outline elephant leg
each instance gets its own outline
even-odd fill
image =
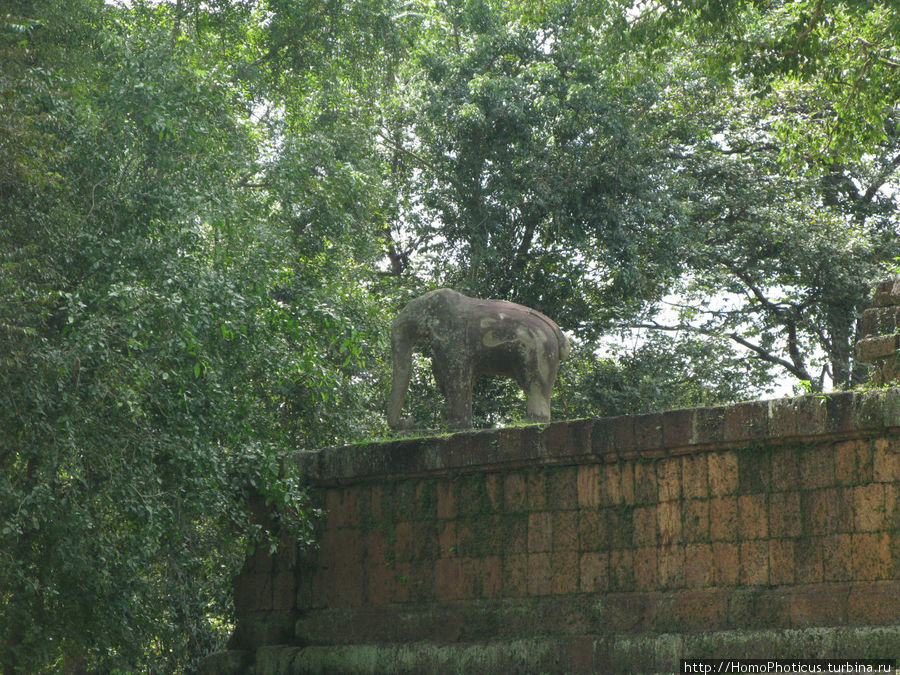
[[[526,399],[526,415],[529,420],[537,422],[546,423],[550,421],[551,416],[550,401],[552,389],[552,383],[533,382],[525,389]]]
[[[550,360],[545,365],[544,372],[540,374],[522,387],[526,396],[526,415],[529,420],[547,424],[551,418],[551,410],[550,403],[553,387],[559,366],[558,361]]]
[[[463,429],[472,427],[472,405],[474,380],[473,369],[470,365],[462,363],[451,363],[448,359],[434,355],[433,360],[433,370],[436,382],[447,403],[447,424],[450,429]]]
[[[451,389],[447,395],[448,415],[447,423],[449,428],[454,429],[462,429],[471,428],[473,424],[473,390],[472,386],[461,385]]]

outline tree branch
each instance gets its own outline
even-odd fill
[[[381,141],[394,150],[402,153],[413,159],[421,165],[430,169],[436,174],[448,180],[456,189],[466,192],[466,187],[454,179],[453,176],[448,175],[432,162],[426,158],[396,142],[381,131],[376,131],[375,133]]]
[[[780,318],[784,317],[784,308],[774,303],[768,299],[762,291],[752,280],[749,274],[741,269],[733,262],[726,260],[720,260],[721,264],[725,267],[741,280],[750,292],[762,306],[766,308]]]
[[[812,32],[821,15],[823,6],[823,0],[818,0],[817,4],[809,21],[809,22],[804,31],[799,34],[796,41],[794,49],[790,51],[782,53],[782,57],[799,53],[800,45]]]
[[[403,145],[396,142],[381,131],[376,131],[376,134],[380,140],[394,150],[402,153],[410,157],[420,164],[438,173],[438,169],[432,162],[418,154],[404,147]]]
[[[887,166],[878,174],[872,184],[867,188],[865,193],[860,197],[866,203],[871,202],[877,192],[900,166],[900,154],[888,162]]]
[[[890,59],[881,56],[876,53],[873,55],[875,59],[882,63],[882,64],[892,68],[900,68],[900,64]],[[868,49],[877,47],[878,46],[861,37],[857,37],[856,42],[864,46],[864,51],[868,52]]]
[[[763,360],[783,368],[799,379],[813,381],[806,368],[776,356],[761,346],[751,342],[735,332],[728,332],[722,333],[689,325],[667,326],[655,322],[651,323],[628,324],[628,328],[641,328],[673,332],[684,331],[715,337],[725,337],[750,350]]]
[[[812,381],[812,377],[808,375],[801,355],[799,349],[796,321],[792,320],[786,322],[788,349],[791,359],[798,371],[802,370],[807,376],[800,379],[806,379]]]

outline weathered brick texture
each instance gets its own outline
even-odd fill
[[[345,645],[366,643],[473,642],[547,637],[580,639],[651,632],[728,631],[900,624],[900,411],[900,390],[892,389],[566,423],[328,450],[296,456],[325,512],[316,551],[299,554],[289,540],[275,557],[261,550],[249,558],[234,587],[238,626],[232,646],[252,651],[266,644]]]

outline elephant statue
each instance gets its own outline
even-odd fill
[[[560,363],[569,355],[569,341],[553,321],[538,311],[507,301],[474,299],[450,289],[438,289],[413,299],[400,312],[391,327],[393,378],[387,414],[389,426],[395,430],[401,426],[401,410],[410,382],[413,346],[421,338],[431,340],[434,379],[447,402],[447,423],[451,429],[472,428],[472,394],[475,381],[481,375],[498,375],[513,378],[522,388],[526,397],[526,413],[529,420],[546,423],[551,419],[550,398]]]

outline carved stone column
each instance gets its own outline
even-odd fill
[[[880,385],[900,380],[900,277],[880,281],[876,286],[873,302],[873,307],[864,311],[860,319],[860,334],[865,336],[856,343],[857,360],[873,364],[874,368],[872,375],[873,384]]]

